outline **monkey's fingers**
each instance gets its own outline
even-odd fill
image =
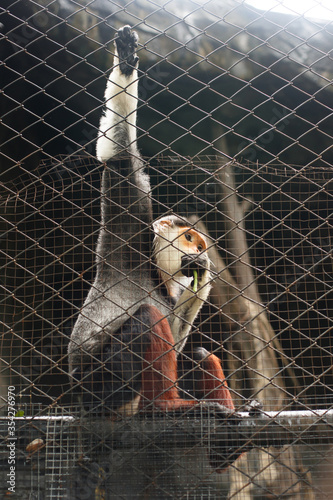
[[[120,62],[119,66],[122,73],[128,76],[132,73],[139,59],[136,55],[136,49],[138,45],[138,36],[136,32],[131,30],[130,26],[126,25],[118,31],[117,36],[115,42]]]

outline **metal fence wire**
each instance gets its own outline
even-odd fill
[[[1,337],[0,378],[0,498],[81,500],[88,499],[332,499],[333,436],[332,297],[333,120],[332,95],[333,5],[323,0],[304,2],[232,0],[165,1],[59,0],[1,1],[0,12],[1,51],[0,304]],[[105,105],[104,91],[109,77],[115,83],[106,105],[115,120],[103,131],[99,122]],[[105,136],[115,145],[109,158],[96,158],[96,140]],[[137,78],[133,55],[140,57]],[[124,130],[131,131],[124,144]]]

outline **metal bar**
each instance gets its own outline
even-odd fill
[[[16,417],[18,438],[24,440],[25,430],[32,425],[36,431],[45,432],[45,426],[50,422],[57,422],[62,433],[73,433],[78,427],[83,435],[91,435],[93,440],[97,441],[101,439],[108,441],[111,446],[118,448],[127,447],[134,443],[143,445],[152,442],[157,442],[162,446],[182,446],[186,443],[212,441],[217,443],[228,442],[233,446],[237,443],[245,448],[275,446],[279,446],[290,443],[295,444],[299,442],[318,443],[333,441],[333,410],[258,412],[254,415],[244,412],[233,415],[223,416],[217,411],[207,413],[207,409],[202,408],[194,415],[179,415],[168,412],[164,415],[147,415],[143,418],[139,416],[119,421],[113,421],[103,418],[85,419],[72,416],[36,416]],[[7,417],[0,417],[1,436],[6,440]]]

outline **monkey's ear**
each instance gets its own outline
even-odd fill
[[[173,227],[173,223],[170,219],[166,218],[161,218],[153,222],[153,229],[156,235],[157,234],[158,234],[165,231],[168,227]]]

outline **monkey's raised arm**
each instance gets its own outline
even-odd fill
[[[69,360],[70,370],[83,365],[85,370],[89,369],[92,353],[99,352],[109,343],[113,341],[113,335],[135,312],[147,299],[154,286],[151,276],[150,256],[151,250],[151,229],[152,215],[149,178],[144,171],[144,163],[137,149],[135,128],[138,90],[138,58],[135,53],[138,39],[137,34],[126,26],[119,30],[115,42],[115,51],[114,66],[109,77],[105,94],[106,100],[106,109],[101,119],[99,135],[97,141],[97,158],[105,163],[101,185],[101,222],[96,249],[97,268],[94,282],[84,303],[73,330],[69,347]]]
[[[138,95],[138,58],[135,51],[138,44],[138,37],[136,32],[132,32],[129,26],[125,26],[119,30],[115,42],[114,66],[108,80],[105,92],[105,111],[100,120],[99,133],[96,148],[96,155],[99,160],[103,162],[117,156],[122,153],[128,156],[128,152],[135,154],[137,150],[136,140],[137,136],[136,129],[136,122]]]
[[[126,272],[147,261],[150,254],[150,225],[152,221],[152,210],[150,196],[150,183],[148,175],[144,171],[144,163],[138,151],[137,144],[136,121],[138,98],[138,58],[135,53],[138,43],[138,36],[128,26],[119,29],[115,44],[114,66],[109,77],[105,93],[105,111],[100,121],[99,134],[96,147],[97,158],[107,164],[103,174],[101,190],[102,197],[101,208],[101,216],[102,228],[99,237],[97,249],[97,256],[112,264],[116,259],[117,269]],[[141,272],[148,274],[144,265]]]

